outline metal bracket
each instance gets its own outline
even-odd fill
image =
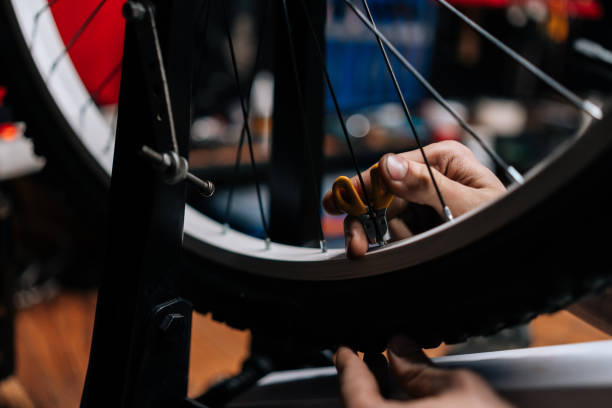
[[[210,180],[202,180],[188,171],[189,169],[187,160],[173,152],[160,154],[147,146],[143,146],[141,152],[144,157],[151,161],[154,166],[162,173],[162,177],[165,182],[171,185],[176,184],[184,180],[188,181],[198,189],[203,196],[210,197],[215,193],[215,185]]]
[[[192,313],[193,308],[190,302],[181,298],[176,298],[153,307],[152,315],[146,333],[147,342],[143,351],[143,358],[135,386],[136,392],[135,397],[143,407],[170,406],[185,397],[183,393],[186,387],[190,348]],[[159,384],[159,373],[165,373],[163,383]],[[157,389],[155,393],[151,393],[151,389]]]

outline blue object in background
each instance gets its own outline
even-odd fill
[[[332,12],[328,14],[326,39],[327,63],[333,87],[342,110],[348,113],[374,105],[398,101],[398,97],[382,56],[375,36],[363,24],[345,5],[342,0],[334,0],[329,3]],[[368,3],[377,26],[422,75],[427,77],[434,43],[437,11],[435,6],[428,0],[370,0]],[[391,62],[408,104],[413,105],[421,101],[425,91],[406,69],[389,53]],[[328,91],[326,97],[326,110],[330,113],[334,112],[333,102]]]
[[[342,110],[346,115],[387,104],[400,102],[375,37],[345,5],[343,0],[328,0],[329,9],[326,33],[327,67]],[[427,77],[430,64],[437,18],[437,10],[430,0],[370,0],[369,4],[378,27],[423,76]],[[237,188],[234,192],[234,203],[241,203],[233,206],[229,221],[232,228],[263,239],[264,232],[259,214],[255,185]],[[408,104],[413,105],[420,102],[424,95],[423,89],[410,73],[390,55],[392,64]],[[228,191],[220,189],[215,194],[216,200],[206,201],[207,207],[203,212],[220,221],[224,214]],[[341,131],[330,95],[326,93],[326,109],[330,119],[326,126],[339,136]],[[334,237],[327,233],[328,247],[341,249],[344,245],[343,235]],[[324,175],[322,192],[328,190],[337,176],[345,173]],[[264,211],[269,218],[269,196],[266,185],[262,185]],[[421,120],[416,115],[414,119],[419,130],[423,127]],[[406,133],[406,137],[412,137],[410,133]],[[353,171],[348,163],[349,172]],[[419,131],[423,140],[423,132]],[[360,0],[354,0],[358,5]]]

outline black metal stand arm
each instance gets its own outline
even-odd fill
[[[189,101],[191,92],[192,64],[196,0],[128,1],[124,11],[127,19],[118,121],[110,198],[109,245],[106,270],[99,291],[90,359],[81,407],[180,407],[186,403],[192,305],[179,296],[177,263],[182,249],[183,223],[185,203],[185,180],[167,183],[154,169],[150,162],[142,157],[142,146],[148,146],[158,152],[173,152],[180,157],[187,154],[191,107],[186,103],[170,107],[169,100]]]

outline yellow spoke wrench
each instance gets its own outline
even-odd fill
[[[378,163],[370,169],[371,189],[367,194],[371,201],[371,205],[372,213],[363,201],[349,178],[345,176],[341,176],[336,179],[332,188],[332,193],[335,204],[338,209],[348,214],[359,218],[364,228],[370,244],[381,246],[387,243],[390,238],[389,230],[386,215],[387,209],[393,199],[393,195],[387,191],[382,180]]]

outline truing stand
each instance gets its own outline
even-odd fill
[[[190,105],[186,103],[170,107],[169,98],[188,102],[191,92],[192,66],[196,0],[182,1],[158,0],[128,1],[125,10],[127,19],[118,121],[110,200],[110,229],[108,258],[98,297],[91,353],[81,407],[177,407],[186,404],[186,399],[192,308],[189,302],[179,297],[177,264],[182,250],[183,222],[185,203],[185,181],[168,184],[154,170],[150,163],[140,156],[143,146],[148,146],[158,152],[174,152],[181,157],[187,154],[190,119]],[[150,43],[151,36],[156,37],[156,42]]]

